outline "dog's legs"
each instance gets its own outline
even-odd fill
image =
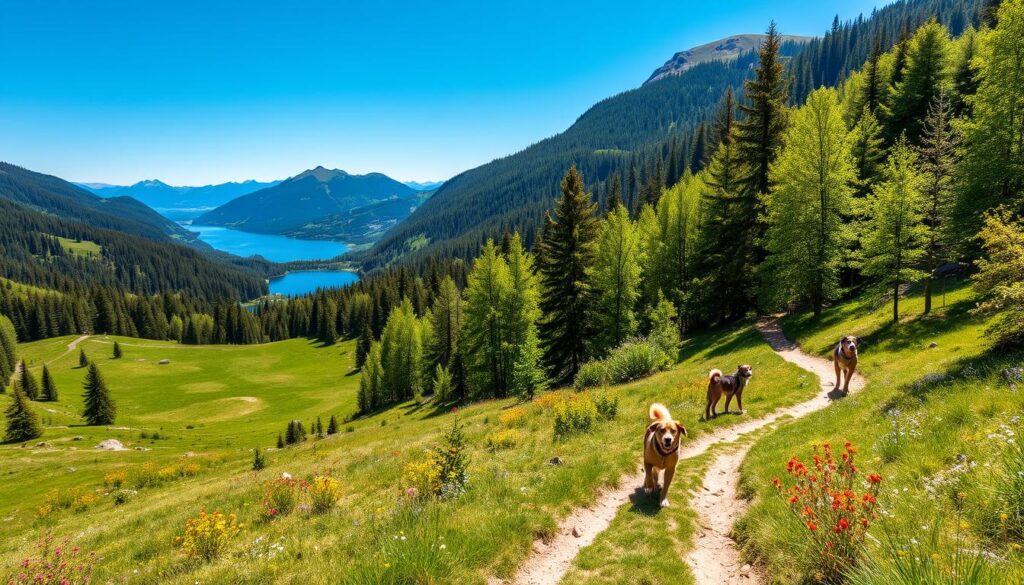
[[[733,394],[726,394],[725,409],[724,413],[729,415],[730,409],[730,404],[733,397]]]
[[[837,356],[834,360],[834,366],[836,378],[836,381],[834,386],[837,391],[841,387],[841,371],[840,367]]]
[[[849,393],[849,387],[850,383],[853,373],[853,368],[849,368],[851,369],[846,370],[845,374],[844,393]]]
[[[670,466],[664,470],[663,484],[661,492],[661,498],[660,507],[664,508],[670,506],[667,496],[675,471],[675,466]]]
[[[717,404],[720,398],[716,396],[710,400],[710,418],[716,418],[717,416],[716,407],[717,409]]]
[[[651,494],[656,486],[656,482],[654,477],[653,466],[645,461],[644,464],[644,468],[645,476],[643,492],[648,495]]]
[[[736,397],[738,405],[739,410],[739,414],[743,414],[744,412],[743,406],[742,403],[742,390],[736,393]]]

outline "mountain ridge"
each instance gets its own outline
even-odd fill
[[[737,59],[741,54],[756,49],[767,36],[763,34],[737,34],[699,45],[676,53],[660,67],[654,71],[644,84],[649,84],[671,76],[677,76],[691,68],[702,63],[713,61],[728,61]],[[781,42],[804,43],[815,37],[795,35],[781,35]]]

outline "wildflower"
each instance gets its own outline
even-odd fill
[[[869,483],[874,484],[876,485],[880,483],[882,479],[880,475],[876,473],[873,473],[868,475],[867,479]]]
[[[931,557],[933,561],[939,561],[941,557],[940,557],[939,553],[935,552],[933,553],[932,553]]]
[[[1000,521],[1005,523],[1008,519],[1008,514],[1004,512],[1000,514]]]
[[[849,521],[845,518],[840,518],[840,519],[834,529],[835,532],[838,533],[842,532],[849,528]]]
[[[806,525],[807,525],[807,527],[811,532],[815,532],[817,529],[817,524],[812,521],[808,521]]]

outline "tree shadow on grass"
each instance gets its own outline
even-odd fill
[[[706,354],[706,358],[717,358],[733,354],[737,352],[756,349],[764,344],[764,340],[757,330],[744,326],[738,328],[734,327],[722,328],[709,332],[705,341],[713,344]],[[740,364],[728,364],[722,371],[730,370]]]

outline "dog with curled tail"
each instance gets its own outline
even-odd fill
[[[724,393],[726,398],[725,407],[725,413],[728,414],[731,401],[734,395],[738,403],[739,413],[743,415],[742,394],[753,373],[752,366],[748,365],[739,365],[735,374],[725,376],[719,369],[712,369],[709,374],[709,383],[707,393],[707,401],[705,411],[705,421],[717,417],[716,407]]]
[[[660,507],[669,507],[668,493],[679,458],[678,452],[682,437],[687,436],[687,431],[681,423],[673,419],[668,409],[663,404],[655,403],[649,407],[649,417],[651,421],[645,433],[644,442],[644,468],[645,474],[644,493],[649,495],[657,489],[659,473],[663,471],[662,485],[660,495]]]

